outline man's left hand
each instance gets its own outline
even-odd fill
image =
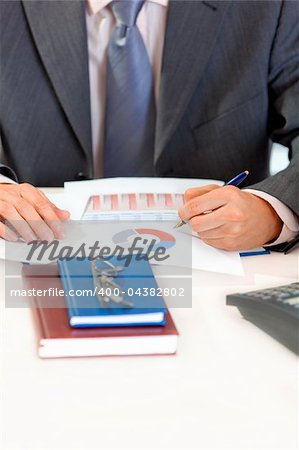
[[[202,241],[216,248],[233,251],[234,250],[244,250],[253,248],[264,245],[276,239],[280,234],[283,224],[280,218],[270,204],[264,200],[250,193],[233,186],[225,186],[221,187],[214,185],[210,185],[200,188],[194,188],[190,189],[185,192],[185,204],[179,211],[179,215],[182,220],[190,223],[192,228],[199,236]]]

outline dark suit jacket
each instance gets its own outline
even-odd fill
[[[299,214],[299,119],[298,115],[299,89],[299,13],[297,1],[176,1],[169,4],[162,69],[154,154],[155,173],[160,176],[207,177],[227,180],[245,169],[250,171],[248,183],[277,197]],[[1,1],[1,125],[2,147],[1,162],[14,170],[20,180],[43,186],[62,185],[65,180],[93,178],[87,43],[84,4],[80,1]],[[273,177],[269,177],[269,156],[272,140],[288,146],[291,162],[288,168]]]

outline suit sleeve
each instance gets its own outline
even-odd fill
[[[269,128],[272,140],[288,147],[290,163],[286,169],[250,187],[267,193],[277,198],[290,208],[295,214],[299,215],[299,25],[299,1],[282,1],[281,11],[269,63],[269,76],[268,80],[269,92]]]
[[[0,162],[0,175],[2,175],[11,179],[16,182],[18,182],[17,176],[16,175],[14,171],[9,167],[5,165]],[[1,158],[3,157],[4,153],[3,145],[2,143],[1,134],[0,136],[0,152]]]

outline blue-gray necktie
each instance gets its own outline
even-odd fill
[[[108,50],[106,94],[106,115],[104,153],[104,173],[105,177],[116,176],[153,176],[154,139],[155,125],[155,105],[153,77],[148,55],[142,38],[136,24],[136,20],[145,0],[117,0],[112,2],[112,7],[116,20],[116,24],[111,37]]]

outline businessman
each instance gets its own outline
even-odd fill
[[[113,1],[90,0],[86,1],[1,1],[1,143],[0,235],[12,240],[16,239],[16,233],[2,222],[11,222],[27,241],[35,237],[50,239],[60,234],[60,222],[68,219],[68,213],[55,208],[35,186],[61,186],[64,181],[106,176],[168,176],[229,179],[245,169],[249,170],[248,189],[210,186],[185,192],[186,203],[179,213],[182,219],[189,221],[202,240],[215,247],[232,250],[288,240],[298,233],[299,198],[299,32],[298,27],[299,13],[297,1],[206,1],[130,0]],[[289,148],[290,166],[274,176],[269,177],[269,158],[272,141],[285,144]]]

